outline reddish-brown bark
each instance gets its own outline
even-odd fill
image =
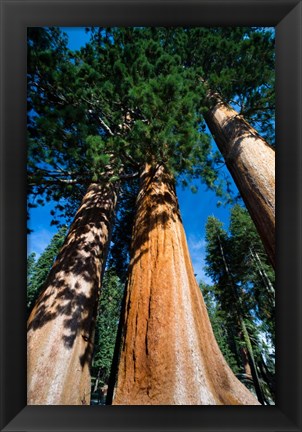
[[[242,197],[259,233],[271,263],[275,268],[275,151],[237,112],[228,105],[222,101],[219,95],[208,92],[208,99],[211,107],[204,116],[207,124],[210,130]]]
[[[82,405],[90,403],[90,365],[93,346],[95,319],[101,281],[101,274],[106,258],[111,226],[111,221],[116,203],[116,193],[112,185],[103,186],[96,184],[91,184],[76,215],[61,251],[50,272],[43,291],[39,297],[28,320],[28,339],[27,343],[28,361],[27,373],[28,385],[27,396],[28,404],[49,405]]]
[[[208,404],[212,405],[259,404],[253,395],[237,380],[224,359],[215,340],[201,292],[195,279],[180,215],[173,180],[163,166],[154,168],[147,166],[141,177],[141,187],[137,201],[137,212],[133,231],[132,248],[124,322],[124,330],[118,372],[117,386],[113,404],[122,405],[131,405]]]

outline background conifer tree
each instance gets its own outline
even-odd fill
[[[67,231],[67,227],[63,225],[59,230],[52,238],[49,244],[41,255],[36,262],[32,263],[34,257],[32,253],[28,258],[28,265],[31,265],[28,269],[27,294],[27,309],[29,314],[42,289],[50,270],[53,265],[56,258],[63,244]]]
[[[112,365],[116,341],[121,312],[122,302],[124,291],[124,285],[116,274],[114,269],[109,268],[105,273],[102,288],[102,292],[100,297],[99,308],[96,325],[96,331],[94,351],[91,374],[94,379],[92,381],[92,391],[99,400],[101,394],[100,389],[104,386],[108,388]],[[102,400],[104,404],[104,396]]]
[[[218,314],[212,314],[213,328],[217,328],[222,314],[227,337],[223,340],[218,339],[222,345],[227,341],[228,347],[232,352],[239,370],[233,367],[239,377],[248,385],[252,375],[254,384],[260,387],[256,394],[267,403],[274,400],[275,387],[274,380],[274,367],[271,356],[274,351],[274,293],[267,290],[267,285],[273,290],[273,270],[269,265],[263,247],[256,230],[246,210],[238,205],[232,209],[229,235],[222,227],[222,223],[214,217],[209,217],[206,229],[206,237],[207,241],[206,252],[207,273],[216,285],[203,287],[206,293],[206,298],[210,297]],[[267,269],[266,275],[268,279],[254,277],[259,275],[258,262],[250,260],[250,247],[255,247],[263,261],[263,268]],[[259,292],[263,293],[262,302],[258,298]],[[270,315],[270,324],[268,321],[264,311]]]

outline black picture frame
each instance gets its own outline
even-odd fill
[[[301,111],[301,31],[302,27],[301,0],[148,0],[112,0],[108,1],[72,0],[59,1],[51,0],[1,0],[1,207],[1,289],[0,294],[1,316],[1,431],[142,431],[277,431],[292,432],[301,431],[301,270]],[[26,406],[26,292],[26,140],[26,29],[30,26],[50,26],[107,26],[234,25],[276,26],[277,44],[277,105],[276,128],[277,154],[277,300],[277,406],[256,407],[174,406],[132,407],[112,406],[100,407]]]

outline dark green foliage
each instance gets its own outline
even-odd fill
[[[224,101],[233,105],[247,121],[251,123],[270,143],[274,144],[275,91],[275,36],[273,28],[239,27],[218,27],[216,28],[198,28],[185,30],[187,38],[183,50],[187,64],[194,67],[198,66],[202,72],[202,77],[213,91],[217,91],[222,97]]]
[[[136,208],[135,205],[139,186],[137,178],[129,182],[125,182],[122,186],[119,195],[116,218],[112,235],[112,241],[108,261],[108,268],[114,268],[117,275],[123,283],[126,283],[130,253],[130,249],[133,225],[134,221]]]
[[[99,380],[99,386],[106,384],[108,384],[114,352],[115,344],[120,316],[122,300],[124,291],[124,285],[116,274],[115,270],[110,269],[105,272],[103,280],[98,314],[96,326],[96,332],[94,353],[95,352],[92,364],[92,377]],[[95,380],[93,380],[92,385],[95,386]]]
[[[107,144],[122,160],[122,164],[138,168],[146,162],[164,163],[175,173],[185,172],[194,175],[197,166],[202,166],[206,163],[209,146],[208,138],[198,129],[201,118],[198,107],[199,103],[198,93],[203,91],[201,83],[196,80],[196,75],[189,70],[184,70],[178,56],[167,53],[162,46],[157,29],[137,28],[114,28],[109,30],[101,29],[92,29],[92,43],[82,50],[82,58],[91,68],[96,69],[100,77],[93,83],[88,82],[86,91],[91,93],[92,116],[101,120],[105,132],[109,133]],[[97,84],[102,81],[102,86]]]
[[[176,176],[182,175],[183,185],[198,176],[211,188],[222,194],[222,179],[218,179],[217,164],[221,161],[211,150],[209,137],[206,133],[201,114],[206,108],[204,79],[212,90],[218,90],[227,103],[235,100],[242,114],[262,131],[267,131],[273,126],[274,104],[274,32],[270,29],[246,27],[230,28],[141,28],[91,28],[91,41],[78,52],[71,52],[67,47],[66,37],[56,28],[30,28],[28,34],[28,68],[29,194],[33,197],[40,196],[40,202],[33,200],[30,205],[42,204],[46,200],[65,200],[64,208],[70,217],[89,182],[111,178],[114,182],[124,174],[135,173],[145,161],[165,163]],[[62,203],[57,206],[58,214],[62,213]]]
[[[215,39],[227,38],[222,30],[211,29],[127,28],[91,28],[91,42],[78,52],[68,50],[65,37],[56,28],[43,29],[30,29],[28,40],[28,108],[29,156],[28,161],[29,193],[32,198],[38,197],[42,201],[32,200],[29,205],[43,204],[45,200],[58,200],[57,213],[67,212],[70,218],[89,182],[109,180],[114,181],[136,173],[145,162],[165,163],[173,174],[180,177],[184,185],[194,178],[201,178],[211,188],[222,194],[222,184],[215,167],[218,161],[217,155],[211,151],[210,138],[205,132],[202,116],[204,105],[204,85],[200,78],[204,74],[205,64],[211,65],[212,75],[217,63],[212,58],[226,55]],[[184,48],[197,39],[204,48],[204,55],[198,54],[194,64],[186,59],[187,53]],[[233,76],[223,72],[224,82],[233,87]],[[216,56],[205,57],[216,46]],[[226,34],[231,39],[239,30]],[[239,37],[244,38],[246,33],[241,32]]]
[[[87,186],[87,179],[85,175],[85,169],[82,165],[82,143],[87,134],[87,129],[83,115],[84,107],[75,102],[75,94],[70,88],[73,84],[74,66],[70,59],[70,53],[67,47],[67,40],[57,28],[28,28],[28,72],[27,76],[28,88],[27,96],[28,108],[28,193],[30,198],[28,204],[29,208],[41,205],[52,200],[58,202],[54,216],[62,213],[71,219]],[[54,218],[54,224],[58,220]],[[70,102],[72,97],[74,103]]]
[[[244,302],[248,304],[254,311],[255,316],[265,324],[265,328],[271,335],[274,340],[274,271],[269,263],[261,241],[254,225],[246,209],[236,204],[231,211],[229,235],[222,228],[222,223],[213,217],[208,218],[207,231],[207,271],[209,276],[217,283],[227,277],[225,270],[225,266],[221,254],[219,240],[223,244],[224,252],[229,268],[233,278],[245,292]]]
[[[32,252],[27,258],[27,300],[27,305],[32,302],[31,301],[32,293],[30,292],[31,284],[31,280],[34,273],[35,268],[36,264],[36,253]]]
[[[161,29],[165,49],[171,52],[176,52],[181,57],[184,67],[195,71],[211,90],[219,93],[225,102],[230,103],[249,122],[256,128],[259,133],[273,145],[275,141],[274,137],[275,95],[275,33],[273,28],[245,27],[210,27],[182,28]],[[201,99],[204,94],[200,93],[200,106],[202,111],[207,110],[207,101]]]
[[[261,320],[263,329],[270,337],[274,345],[275,343],[275,273],[269,262],[261,241],[253,223],[246,209],[236,204],[231,211],[230,228],[232,255],[232,271],[235,278],[241,281],[242,285],[246,286],[247,295],[252,294],[253,306],[256,316]]]
[[[63,227],[54,235],[49,244],[36,262],[35,261],[35,254],[28,255],[27,264],[27,313],[29,314],[33,306],[43,287],[49,272],[54,262],[56,257],[60,250],[63,244],[67,230],[66,226]]]
[[[239,373],[241,368],[239,356],[237,349],[238,337],[234,332],[230,318],[226,319],[225,313],[221,309],[215,298],[214,292],[215,288],[201,282],[200,286],[212,326],[216,340],[225,359],[235,374]]]

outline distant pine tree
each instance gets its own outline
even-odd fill
[[[236,205],[231,212],[231,222],[229,235],[222,227],[222,223],[214,217],[209,217],[206,227],[206,273],[211,277],[215,284],[204,288],[207,296],[214,302],[216,315],[212,313],[213,327],[217,329],[222,319],[225,337],[218,339],[223,347],[226,341],[235,359],[238,367],[237,374],[245,382],[253,381],[259,400],[263,403],[274,399],[274,368],[271,361],[270,354],[274,349],[274,312],[273,269],[269,264],[257,231],[246,209]],[[257,251],[262,260],[256,261],[250,251],[251,248]],[[265,374],[265,366],[270,372]],[[258,296],[261,291],[261,298]],[[270,315],[270,324],[268,319]]]
[[[31,301],[32,303],[32,297],[33,297],[31,280],[35,269],[36,261],[36,253],[32,252],[27,258],[27,309],[29,312]]]
[[[215,290],[216,289],[202,282],[201,281],[200,287],[205,301],[215,337],[227,363],[228,363],[235,375],[236,375],[240,372],[241,368],[239,357],[236,348],[237,336],[230,320],[225,316],[224,312],[220,309],[214,294]]]
[[[56,258],[63,244],[67,231],[67,227],[63,225],[59,230],[52,238],[49,244],[41,255],[36,262],[32,262],[35,257],[35,253],[28,256],[28,270],[27,303],[27,311],[29,315],[37,298],[41,292],[50,270],[53,265]]]
[[[96,324],[96,331],[94,353],[92,364],[92,369],[91,374],[94,379],[92,382],[92,392],[97,392],[101,386],[108,385],[110,376],[116,341],[121,311],[122,301],[124,293],[124,285],[116,274],[114,269],[107,269],[104,275],[101,297],[100,296],[99,307]]]

